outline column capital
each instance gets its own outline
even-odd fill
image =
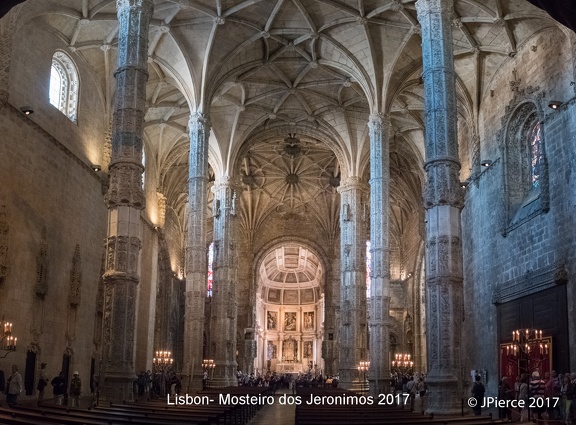
[[[194,127],[202,126],[206,128],[210,128],[211,127],[211,123],[208,116],[204,114],[197,112],[193,112],[195,113],[191,113],[189,120],[189,128],[191,129]]]
[[[418,0],[415,4],[417,12],[418,17],[420,17],[430,13],[437,13],[448,12],[452,13],[453,9],[453,0]]]
[[[374,114],[370,114],[369,118],[368,125],[371,129],[375,127],[388,127],[390,124],[390,118],[388,114],[380,113],[372,113]]]
[[[126,9],[141,9],[145,12],[147,12],[152,16],[154,4],[153,0],[116,0],[117,8],[118,13]]]
[[[214,183],[211,189],[214,194],[221,190],[226,189],[230,189],[234,190],[238,188],[239,184],[236,178],[227,175],[223,176],[217,178]]]
[[[347,191],[354,190],[368,191],[369,187],[366,182],[364,182],[362,178],[358,176],[350,176],[343,180],[337,190],[340,193]]]

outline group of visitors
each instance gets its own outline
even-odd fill
[[[182,383],[181,375],[171,370],[161,371],[153,373],[149,370],[145,372],[141,371],[137,376],[135,383],[134,381],[135,394],[139,397],[158,398],[168,395],[173,396],[181,393]]]
[[[323,387],[327,386],[334,387],[338,387],[338,380],[337,376],[324,376],[320,373],[300,373],[296,375],[290,374],[279,374],[275,372],[268,372],[264,374],[256,373],[246,373],[238,370],[237,375],[238,386],[243,386],[266,387],[271,387],[275,390],[283,388],[306,387]]]
[[[500,380],[498,391],[498,400],[522,400],[526,403],[524,408],[513,409],[506,407],[499,408],[499,418],[511,420],[519,419],[521,423],[532,419],[538,421],[550,419],[556,421],[560,420],[565,424],[572,424],[575,418],[575,411],[573,401],[576,396],[576,373],[557,374],[556,370],[545,372],[543,378],[538,371],[533,371],[530,377],[524,373],[516,377],[516,381],[512,384],[510,378],[504,377]]]
[[[70,407],[79,407],[79,401],[82,391],[82,382],[78,371],[74,372],[69,384],[67,378],[62,370],[57,376],[50,380],[46,369],[47,363],[41,363],[38,381],[36,387],[38,399],[38,405],[45,400],[46,390],[49,383],[52,387],[53,397],[55,404],[60,405],[70,403]],[[6,402],[9,407],[14,407],[17,403],[19,396],[23,393],[25,389],[22,377],[18,370],[17,365],[12,365],[12,373],[4,383],[3,371],[0,375],[0,391],[4,392],[6,396]]]

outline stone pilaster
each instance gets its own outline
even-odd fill
[[[460,212],[463,205],[463,194],[459,181],[460,164],[458,159],[456,98],[451,25],[453,13],[453,0],[418,0],[416,7],[422,30],[423,74],[425,93],[425,133],[427,182],[424,197],[427,226],[426,244],[427,334],[429,404],[427,412],[439,414],[457,414],[461,408],[462,385],[461,352],[462,306],[463,286],[461,224]]]
[[[8,84],[10,68],[12,48],[13,37],[16,31],[17,18],[22,5],[19,5],[12,8],[0,21],[0,106],[5,105],[8,100],[9,89]]]
[[[187,209],[188,226],[186,240],[186,279],[184,333],[184,366],[182,371],[183,379],[183,391],[201,390],[203,374],[202,368],[205,300],[207,291],[207,253],[206,234],[208,177],[209,173],[208,164],[208,139],[210,131],[209,121],[203,115],[193,114],[189,121],[190,143],[189,172],[189,189]]]
[[[236,328],[238,304],[237,297],[237,259],[235,229],[235,188],[228,177],[224,177],[217,180],[212,188],[214,195],[213,213],[214,219],[213,241],[214,245],[214,257],[213,266],[214,276],[212,302],[212,310],[210,328],[210,354],[216,365],[211,381],[211,386],[218,387],[233,386],[237,385],[236,372],[237,368],[236,355]]]
[[[390,375],[389,340],[390,282],[389,236],[389,190],[390,174],[389,151],[390,123],[388,118],[380,115],[372,115],[369,122],[370,136],[370,231],[371,251],[371,294],[369,302],[370,314],[370,371],[369,376],[371,393],[376,394],[385,393],[389,386]]]
[[[572,63],[573,77],[573,81],[576,81],[576,33],[572,32],[570,32],[570,39],[572,55]],[[574,92],[576,95],[576,84],[573,85]]]
[[[367,341],[366,286],[366,267],[365,260],[366,240],[365,221],[368,217],[368,208],[366,201],[367,186],[357,177],[350,177],[344,181],[338,189],[341,196],[341,215],[340,219],[341,235],[341,267],[340,300],[341,321],[339,366],[341,387],[345,389],[359,389],[363,387],[357,367],[360,361],[368,360]]]
[[[131,400],[133,396],[135,334],[135,308],[137,295],[139,252],[141,247],[140,230],[140,214],[146,203],[142,188],[142,144],[147,74],[147,49],[149,24],[153,14],[153,0],[117,0],[117,12],[119,24],[117,69],[115,73],[116,83],[116,94],[112,132],[112,157],[109,169],[110,185],[105,200],[108,207],[108,235],[106,243],[105,297],[104,318],[104,342],[105,380],[102,393],[105,399],[113,401]]]
[[[324,331],[322,343],[322,355],[325,365],[325,375],[331,375],[336,373],[335,362],[337,355],[336,328],[336,318],[335,285],[334,273],[332,265],[327,265],[325,272],[325,282],[326,282],[324,294],[325,300]],[[335,257],[332,252],[328,253],[328,258],[333,259]],[[332,246],[329,250],[333,251]]]

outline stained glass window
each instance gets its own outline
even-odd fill
[[[212,296],[213,278],[213,265],[214,247],[213,249],[214,244],[212,242],[209,247],[208,254],[208,271],[207,276],[208,274],[207,285],[207,296],[210,297]]]
[[[528,135],[530,146],[531,164],[531,181],[532,187],[537,188],[539,187],[539,182],[541,173],[542,145],[542,126],[541,122],[538,122],[531,127]]]

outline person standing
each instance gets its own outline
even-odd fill
[[[65,376],[62,370],[59,375],[52,379],[51,384],[53,387],[53,393],[55,397],[55,405],[63,405],[64,396],[66,393],[67,388],[67,384]]]
[[[40,374],[38,383],[37,387],[38,393],[38,404],[42,403],[45,395],[45,389],[49,381],[48,378],[47,371],[46,369],[47,363],[43,362],[42,364],[41,362]]]
[[[474,413],[477,417],[481,415],[481,407],[484,401],[483,400],[485,392],[485,388],[481,380],[480,375],[475,375],[475,382],[472,388],[472,395],[476,400],[476,404],[473,408]]]
[[[17,403],[18,396],[20,395],[23,390],[23,384],[22,377],[18,371],[17,365],[12,365],[12,375],[8,379],[6,385],[6,401],[9,407],[14,407]]]
[[[82,385],[81,380],[79,376],[79,371],[74,371],[72,379],[70,383],[70,389],[71,407],[79,407],[79,399],[81,395],[81,389]]]

